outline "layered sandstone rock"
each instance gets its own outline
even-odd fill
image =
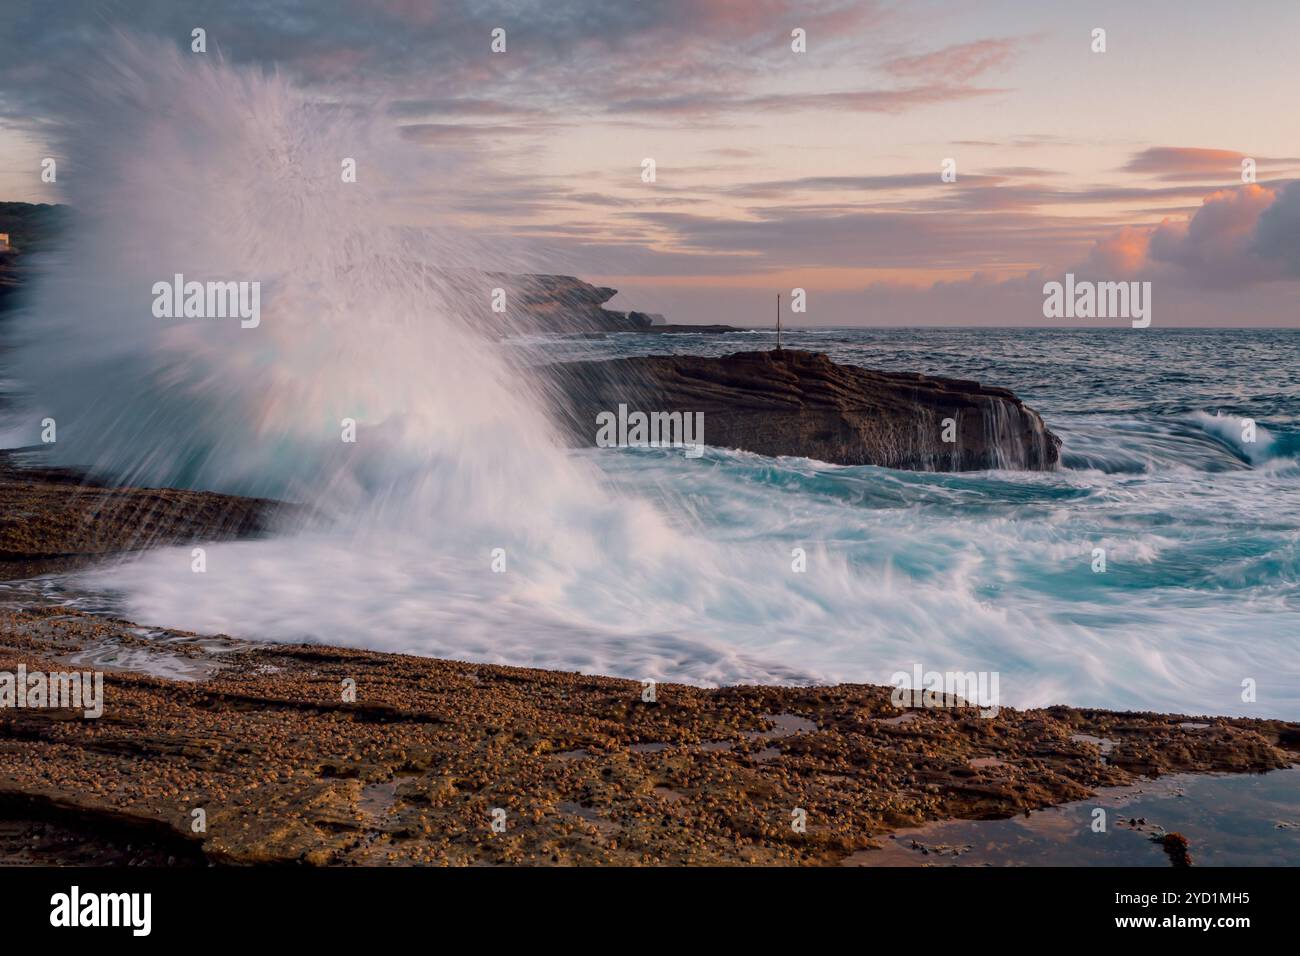
[[[597,414],[616,411],[620,404],[645,412],[704,413],[704,444],[770,455],[801,456],[839,464],[933,471],[961,471],[997,468],[1047,471],[1057,464],[1060,440],[1047,429],[1040,415],[1006,389],[912,373],[887,373],[833,363],[826,355],[794,350],[737,353],[718,358],[681,355],[640,357],[560,364],[546,370],[557,390],[560,420],[577,444],[595,444]]]

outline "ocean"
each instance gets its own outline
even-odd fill
[[[918,473],[711,449],[695,460],[674,449],[558,450],[559,466],[529,449],[537,474],[492,475],[480,457],[440,474],[440,492],[381,496],[388,514],[398,499],[400,522],[374,518],[326,531],[306,530],[269,539],[209,545],[207,574],[191,574],[189,549],[166,548],[59,582],[69,601],[122,614],[139,623],[259,639],[321,641],[428,655],[700,684],[763,682],[884,682],[911,670],[996,673],[1003,706],[1066,705],[1300,719],[1300,334],[1285,330],[898,329],[789,330],[783,343],[872,368],[920,371],[1011,388],[1039,411],[1063,441],[1061,468],[1053,472]],[[599,340],[560,336],[518,342],[535,361],[673,352],[714,355],[773,346],[770,332],[726,335],[611,335]],[[496,520],[461,520],[485,500]],[[447,511],[446,482],[455,482],[456,519]],[[1255,442],[1241,440],[1246,418],[1256,421]],[[414,512],[430,493],[430,522]],[[806,570],[795,571],[795,548],[806,554]],[[491,567],[498,546],[505,568]]]
[[[685,484],[705,532],[756,548],[790,545],[824,549],[837,571],[873,581],[841,611],[856,624],[845,634],[836,633],[834,610],[799,638],[770,634],[786,665],[807,668],[826,680],[882,679],[874,654],[894,662],[911,655],[939,670],[989,668],[1030,701],[1300,717],[1300,434],[1300,334],[1293,330],[915,329],[787,330],[784,346],[824,352],[840,363],[969,379],[1010,388],[1039,411],[1063,441],[1061,468],[1051,473],[922,474],[717,451],[698,463],[667,453],[603,455],[604,468],[631,492],[653,497],[657,487]],[[549,358],[622,356],[667,351],[709,355],[774,346],[773,332],[736,335],[612,335],[595,344],[556,341],[545,350]],[[1256,422],[1254,442],[1243,441],[1243,418]],[[1093,571],[1095,548],[1105,549],[1105,572]]]

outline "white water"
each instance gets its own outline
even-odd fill
[[[714,451],[698,462],[659,452],[594,453],[619,482],[680,512],[653,561],[639,541],[594,535],[565,554],[507,544],[511,560],[506,574],[489,573],[486,541],[407,536],[377,529],[349,538],[326,534],[212,546],[206,575],[190,574],[188,550],[164,550],[92,578],[99,587],[124,589],[132,619],[263,638],[340,642],[395,651],[697,683],[817,680],[879,682],[918,661],[928,670],[998,670],[1004,704],[1055,703],[1275,716],[1300,714],[1296,658],[1300,622],[1286,582],[1250,553],[1210,562],[1198,549],[1197,536],[1175,527],[1131,533],[1153,509],[1176,511],[1189,526],[1207,529],[1222,519],[1224,501],[1273,479],[1266,473],[1239,471],[1220,491],[1189,498],[1187,483],[1170,475],[1161,498],[1134,495],[1131,476],[1087,473],[918,476]],[[1089,569],[1094,545],[1107,548],[1110,574],[1135,586],[1108,588]],[[1209,569],[1197,588],[1160,580],[1167,564]],[[808,548],[808,572],[791,571],[791,547]],[[1240,681],[1256,680],[1260,703],[1242,703]],[[685,498],[662,489],[689,486]]]
[[[66,104],[57,147],[70,160],[61,182],[78,217],[66,256],[50,263],[20,324],[16,366],[31,391],[28,442],[46,415],[59,423],[55,460],[91,466],[120,480],[292,497],[309,502],[329,518],[330,530],[277,541],[213,546],[206,576],[189,574],[188,551],[166,551],[94,579],[124,593],[131,614],[180,626],[274,639],[310,638],[437,653],[557,663],[543,634],[585,605],[602,615],[601,591],[622,591],[617,616],[635,622],[647,601],[691,599],[680,591],[695,574],[718,579],[721,560],[706,543],[681,539],[648,504],[609,495],[594,469],[560,449],[543,414],[543,399],[474,327],[489,298],[464,296],[429,271],[474,260],[473,239],[442,221],[418,232],[394,227],[405,181],[429,172],[423,153],[349,112],[314,105],[283,81],[166,50],[123,44]],[[152,286],[178,272],[188,280],[261,281],[263,314],[256,330],[230,320],[165,320],[152,315]],[[359,157],[358,183],[341,182],[340,158]],[[339,440],[344,417],[360,424],[355,445]],[[489,570],[496,548],[505,549],[506,574]],[[647,594],[646,581],[670,581],[666,590]]]
[[[314,503],[330,521],[267,540],[208,545],[206,574],[192,573],[190,549],[165,549],[81,577],[82,585],[119,595],[122,613],[139,623],[268,640],[311,640],[432,655],[699,683],[812,679],[884,682],[896,670],[998,670],[1004,704],[1073,704],[1300,717],[1300,618],[1289,598],[1254,589],[1229,600],[1178,585],[1102,591],[1087,569],[1093,545],[1107,546],[1113,566],[1139,569],[1188,544],[1185,532],[1144,521],[1152,510],[1216,513],[1260,498],[1268,472],[1229,473],[1201,500],[1178,469],[1135,488],[1128,476],[1084,470],[1048,475],[916,476],[714,451],[697,463],[663,452],[563,452],[517,367],[473,330],[487,300],[459,295],[425,267],[471,265],[483,251],[445,221],[417,234],[394,228],[431,161],[349,111],[313,106],[283,81],[155,50],[124,49],[82,97],[70,97],[60,148],[68,155],[67,198],[82,215],[66,260],[52,264],[23,323],[17,369],[33,391],[27,420],[58,419],[60,456],[131,481],[288,496]],[[152,317],[150,287],[180,271],[190,279],[262,280],[262,326],[242,330],[237,320],[168,321]],[[360,157],[359,183],[340,183],[339,159]],[[356,445],[339,442],[341,418],[360,422]],[[1260,703],[1240,701],[1243,677],[1260,681]],[[791,571],[791,548],[809,549],[808,573]],[[506,573],[491,571],[494,548],[505,549]]]

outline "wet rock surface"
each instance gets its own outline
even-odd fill
[[[772,455],[802,456],[843,465],[870,465],[926,471],[960,471],[996,468],[1047,470],[1057,465],[1060,442],[1037,413],[1006,389],[912,373],[887,373],[834,363],[824,354],[794,350],[737,353],[719,358],[683,355],[638,357],[557,364],[546,369],[558,398],[560,423],[576,444],[595,445],[598,415],[626,405],[629,411],[703,413],[704,444]],[[952,442],[945,441],[946,420],[951,421]]]
[[[131,624],[56,607],[0,612],[0,671],[73,669],[92,649],[111,644],[209,662],[200,680],[170,680],[135,671],[107,671],[103,717],[89,720],[76,711],[0,709],[0,863],[46,862],[297,863],[319,865],[516,864],[837,864],[891,830],[952,817],[991,819],[1088,796],[1097,789],[1175,771],[1256,771],[1283,767],[1296,760],[1297,725],[1270,720],[1201,718],[1209,727],[1189,732],[1183,716],[1056,708],[1001,712],[990,719],[961,706],[917,708],[902,722],[886,688],[869,686],[699,688],[661,683],[654,703],[643,702],[641,683],[611,678],[402,656],[319,646],[225,644],[174,631],[143,638]],[[1106,760],[1082,735],[1115,742]],[[791,827],[796,809],[806,810],[806,832]],[[207,816],[205,832],[193,831],[195,809]],[[356,701],[345,700],[347,681],[355,682]]]
[[[0,451],[0,580],[18,578],[77,566],[95,558],[160,545],[248,536],[270,530],[279,521],[302,512],[299,508],[274,501],[194,491],[106,486],[74,471],[33,466],[33,456]]]

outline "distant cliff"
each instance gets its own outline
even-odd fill
[[[10,251],[0,251],[0,305],[23,281],[23,253],[37,252],[52,247],[66,220],[66,207],[47,204],[33,204],[17,202],[0,202],[0,233],[9,234]]]
[[[618,290],[607,287],[598,287],[572,276],[535,274],[513,275],[498,273],[482,273],[472,281],[486,289],[501,288],[507,292],[507,311],[497,322],[502,332],[559,332],[563,333],[641,331],[663,324],[663,316],[632,311],[628,312],[605,309],[604,304],[616,295]]]
[[[617,311],[603,306],[618,293],[616,289],[596,286],[572,276],[536,274],[519,275],[441,270],[431,265],[425,268],[438,282],[448,284],[466,303],[482,303],[483,309],[469,309],[471,321],[481,322],[497,335],[546,332],[581,333],[636,331],[667,328],[662,316],[633,311]],[[52,248],[67,221],[67,206],[0,201],[0,233],[8,233],[13,252],[0,252],[0,301],[23,283],[24,254]],[[505,313],[490,310],[493,289],[505,290]]]
[[[796,350],[739,353],[717,358],[684,355],[639,357],[557,364],[546,369],[561,397],[559,418],[577,444],[595,445],[596,416],[626,403],[628,410],[703,413],[703,441],[705,445],[740,449],[771,456],[801,456],[833,463],[931,471],[962,471],[988,469],[1050,470],[1057,464],[1060,440],[1048,430],[1040,415],[1008,390],[968,381],[932,377],[915,373],[889,373],[833,363],[826,355]],[[945,441],[945,419],[951,420],[950,441]]]

